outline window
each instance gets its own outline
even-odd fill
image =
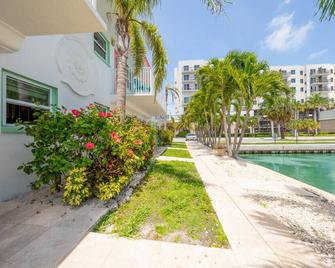
[[[304,103],[304,99],[301,99],[301,103]]]
[[[9,71],[3,70],[2,75],[2,111],[1,130],[5,132],[14,132],[18,131],[15,123],[19,120],[26,122],[33,122],[36,109],[49,110],[51,109],[52,105],[57,105],[57,89],[55,88],[14,73]]]
[[[97,56],[100,58],[108,65],[110,64],[110,44],[106,37],[101,33],[95,32],[94,35],[94,50]]]
[[[184,84],[183,86],[183,90],[190,90],[190,85],[188,84]]]
[[[291,83],[295,83],[296,81],[296,79],[295,78],[291,78]]]
[[[330,82],[333,82],[335,80],[332,78],[331,77]]]
[[[310,72],[311,76],[312,75],[316,73],[316,70],[315,69],[311,69]]]
[[[194,65],[194,70],[198,70],[200,67],[200,65]]]
[[[190,98],[191,97],[184,97],[184,104],[187,104],[189,102]]]
[[[331,102],[334,102],[334,98],[331,98]]]
[[[304,83],[304,80],[302,79],[300,79],[300,83]]]
[[[291,75],[295,75],[295,70],[291,70]]]
[[[199,89],[199,85],[196,83],[194,87],[195,87],[195,90],[198,90]]]
[[[303,75],[303,71],[300,71],[300,75]]]
[[[183,78],[184,81],[189,81],[189,75],[184,75]]]
[[[330,69],[330,73],[333,73],[333,69]]]
[[[300,89],[300,92],[304,92],[304,88],[302,86]]]
[[[185,71],[189,71],[189,66],[184,66],[183,69]]]

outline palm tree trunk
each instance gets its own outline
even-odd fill
[[[245,132],[247,126],[249,121],[250,115],[250,111],[247,111],[245,118],[245,120],[242,126],[241,134],[240,135],[238,144],[235,150],[234,151],[234,157],[237,157],[239,152],[240,148]]]
[[[116,84],[117,92],[117,107],[121,110],[121,114],[122,120],[124,119],[125,115],[126,103],[127,83],[128,76],[127,73],[127,57],[125,53],[123,53],[118,57],[117,64]]]
[[[317,113],[318,109],[314,109],[314,121],[317,122]],[[319,130],[315,129],[315,135],[318,135],[318,131]]]
[[[275,133],[274,126],[274,122],[272,121],[270,121],[271,125],[271,131],[272,137],[274,140]]]
[[[281,135],[281,125],[279,124],[277,124],[277,134],[279,138]]]

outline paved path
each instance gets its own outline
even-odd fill
[[[190,152],[194,159],[197,168],[206,187],[206,189],[212,201],[213,206],[225,231],[233,251],[241,267],[325,267],[324,264],[309,246],[294,238],[288,229],[275,218],[269,214],[260,204],[252,200],[251,194],[255,192],[259,193],[266,192],[283,192],[307,197],[314,194],[305,190],[302,184],[297,184],[283,176],[264,168],[247,162],[214,156],[211,150],[195,142],[188,143]]]
[[[190,162],[194,162],[194,160],[190,158],[183,158],[173,157],[165,156],[161,156],[156,159],[159,161],[177,161]]]
[[[97,220],[109,210],[99,202],[95,200],[88,201],[84,206],[77,208],[73,208],[63,205],[61,196],[58,194],[51,195],[48,189],[36,192],[31,192],[19,198],[14,199],[10,201],[0,203],[0,267],[13,267],[17,268],[24,267],[42,268],[56,267],[87,233]]]
[[[231,250],[227,249],[218,249],[191,245],[145,240],[128,240],[124,238],[115,238],[110,235],[93,233],[89,233],[70,255],[64,261],[58,268],[74,268],[72,267],[88,268],[95,267],[100,268],[104,267],[127,268],[174,268],[181,267],[185,268],[206,267],[225,267],[230,268],[239,267]]]

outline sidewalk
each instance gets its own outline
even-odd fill
[[[203,180],[215,210],[228,238],[233,251],[241,267],[327,267],[310,246],[294,238],[292,234],[285,225],[280,222],[258,203],[250,198],[251,193],[259,193],[280,192],[307,197],[314,194],[308,191],[301,186],[284,179],[280,175],[261,167],[242,161],[214,156],[210,149],[194,142],[188,144],[189,150],[195,161],[196,166]]]

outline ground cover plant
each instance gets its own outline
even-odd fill
[[[170,147],[174,148],[178,148],[187,149],[186,143],[182,142],[173,142],[171,146]]]
[[[34,140],[26,146],[32,150],[33,160],[18,167],[28,174],[34,173],[37,178],[32,185],[35,190],[46,184],[52,185],[53,190],[63,190],[64,201],[71,205],[79,205],[88,198],[94,196],[106,201],[116,196],[129,181],[132,175],[146,166],[151,159],[155,145],[156,135],[155,129],[134,117],[122,117],[119,111],[104,112],[98,106],[92,105],[84,109],[68,111],[64,109],[57,109],[52,112],[41,112],[34,124],[25,126],[26,134]]]
[[[221,247],[227,246],[227,239],[214,211],[206,191],[193,163],[174,161],[159,161],[152,169],[139,188],[127,203],[125,203],[116,211],[108,213],[97,225],[95,231],[101,232],[110,233],[129,238],[150,239],[204,245],[204,246]]]
[[[163,156],[175,157],[182,158],[192,158],[190,154],[187,150],[183,150],[172,148],[168,148],[163,154]]]

